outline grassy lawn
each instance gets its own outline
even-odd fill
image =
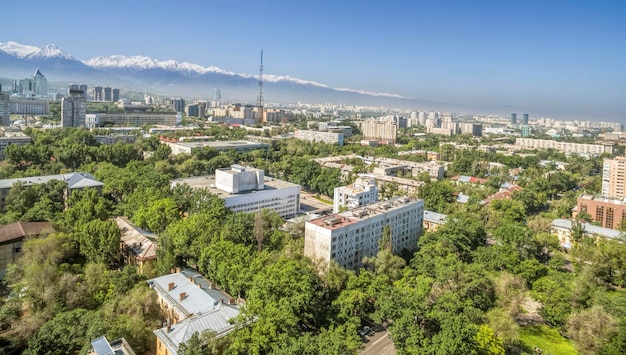
[[[333,205],[333,201],[327,200],[319,197],[315,197],[315,199],[321,202],[326,204]]]
[[[557,330],[545,325],[541,326],[535,326],[525,327],[520,329],[520,339],[522,343],[522,354],[530,354],[534,355],[534,348],[536,347],[542,350],[544,355],[565,355],[578,354],[571,341],[561,336]]]

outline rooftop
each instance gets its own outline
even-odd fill
[[[179,142],[175,144],[187,147],[194,148],[208,147],[212,147],[216,149],[231,149],[244,148],[248,149],[255,148],[269,148],[269,144],[261,142],[254,142],[242,140],[235,141],[220,141],[198,142]]]
[[[154,259],[157,257],[156,252],[156,239],[159,237],[156,234],[142,230],[134,225],[125,217],[116,217],[115,222],[116,222],[121,233],[121,241],[132,250],[132,253],[137,256],[137,258],[141,260]]]
[[[195,189],[207,189],[212,193],[217,195],[220,197],[224,197],[248,194],[253,193],[259,193],[260,191],[264,191],[294,187],[299,187],[299,185],[291,183],[287,181],[277,179],[265,176],[264,179],[264,189],[259,191],[246,191],[235,194],[231,194],[216,187],[215,175],[207,176],[200,176],[176,179],[171,182],[172,187],[181,184],[186,184]]]
[[[89,187],[100,187],[104,185],[102,182],[97,181],[95,177],[88,173],[80,172],[71,172],[73,173],[54,175],[42,176],[8,179],[0,180],[0,189],[10,188],[17,182],[22,182],[27,186],[46,183],[55,180],[61,180],[65,181],[69,189],[73,189]]]
[[[308,222],[321,227],[332,230],[340,228],[375,216],[390,212],[403,207],[422,200],[403,196],[372,204],[348,211],[338,213],[328,216],[315,219]]]
[[[22,238],[26,236],[38,235],[44,233],[51,233],[55,231],[55,230],[51,223],[47,222],[20,222],[22,221],[0,226],[0,244],[14,241]]]
[[[602,196],[599,196],[587,194],[584,194],[579,197],[579,200],[595,201],[600,202],[618,205],[626,205],[626,199],[621,199]]]
[[[434,223],[444,223],[446,218],[447,218],[447,215],[439,213],[432,211],[424,210],[424,221],[426,221]]]
[[[623,232],[618,230],[606,228],[588,223],[582,223],[585,233],[591,235],[595,235],[611,239],[619,239]],[[551,226],[564,229],[571,230],[572,226],[572,221],[568,219],[554,219]]]

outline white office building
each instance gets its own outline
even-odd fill
[[[338,213],[343,206],[348,209],[352,209],[364,206],[374,203],[378,201],[378,189],[376,185],[376,181],[374,177],[369,175],[362,175],[351,185],[338,187],[334,189],[334,194],[333,213]]]
[[[305,222],[305,255],[313,260],[328,262],[333,259],[341,266],[347,269],[357,270],[361,267],[363,258],[374,256],[379,252],[379,241],[382,237],[384,226],[390,226],[391,236],[392,252],[399,253],[404,249],[413,250],[417,248],[417,241],[422,232],[422,228],[424,212],[424,201],[420,199],[413,199],[406,197],[398,197],[393,199],[376,203],[371,205]]]
[[[225,201],[225,206],[233,211],[254,212],[264,209],[272,210],[285,218],[293,218],[300,209],[300,186],[289,182],[264,176],[263,170],[233,164],[230,168],[217,169],[215,176],[201,176],[173,180],[172,185],[187,184],[193,188],[205,188]]]

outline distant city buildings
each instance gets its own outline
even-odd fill
[[[295,130],[294,137],[297,139],[305,140],[315,142],[323,142],[331,144],[337,144],[342,147],[344,143],[344,137],[343,133],[325,132],[321,131],[305,130]]]
[[[115,102],[119,101],[120,97],[119,96],[119,92],[120,92],[118,88],[113,88],[106,86],[105,87],[99,86],[95,86],[92,91],[92,100],[100,102]]]
[[[532,149],[553,149],[564,153],[585,154],[599,155],[605,153],[610,154],[614,154],[615,147],[612,145],[606,144],[586,144],[566,142],[561,142],[553,140],[524,138],[517,138],[515,144],[523,148]]]
[[[220,151],[233,150],[239,152],[245,152],[260,149],[269,149],[270,145],[268,143],[247,141],[243,140],[236,141],[218,141],[196,142],[161,141],[166,144],[171,148],[173,155],[182,154],[191,154],[196,149],[206,147],[210,147]]]
[[[38,68],[32,78],[26,78],[18,80],[14,80],[13,83],[12,93],[20,96],[33,97],[48,97],[48,89],[47,80]]]
[[[513,125],[517,124],[517,115],[516,113],[512,113],[510,119],[510,123]]]
[[[397,136],[397,128],[396,124],[390,121],[386,121],[366,120],[361,123],[361,128],[364,140],[377,141],[381,144],[395,144]]]
[[[85,119],[85,125],[89,128],[97,127],[110,124],[125,126],[142,126],[146,124],[155,125],[161,125],[174,126],[180,123],[181,115],[176,113],[168,112],[145,112],[127,111],[129,112],[109,113],[94,113],[86,114]]]

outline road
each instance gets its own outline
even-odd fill
[[[367,338],[367,342],[364,349],[359,353],[362,355],[393,355],[397,354],[397,353],[393,345],[393,341],[389,336],[389,330],[381,333],[379,332],[372,336]]]

